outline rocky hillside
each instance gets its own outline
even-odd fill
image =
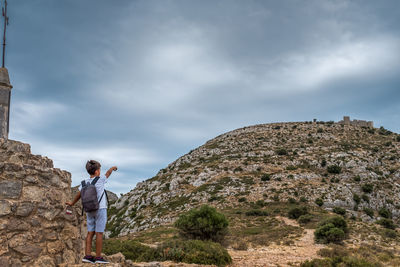
[[[352,218],[359,218],[365,222],[375,221],[385,212],[392,213],[394,221],[398,223],[400,215],[400,160],[399,156],[400,135],[381,128],[379,129],[337,124],[332,122],[298,122],[294,123],[278,123],[258,125],[238,129],[221,135],[176,160],[152,178],[140,183],[132,190],[120,198],[109,210],[110,219],[107,227],[109,236],[121,236],[173,222],[179,213],[204,203],[223,209],[241,206],[245,203],[273,203],[291,201],[307,203],[312,206],[320,205],[327,210],[331,210],[335,207],[342,207]]]

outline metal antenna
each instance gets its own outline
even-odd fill
[[[9,23],[9,17],[7,15],[7,0],[4,1],[4,6],[2,8],[2,15],[4,18],[4,24],[3,41],[3,47],[2,62],[2,66],[4,69],[5,65],[5,55],[6,37],[6,28]]]

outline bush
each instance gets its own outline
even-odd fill
[[[360,204],[361,200],[360,196],[356,194],[354,194],[353,197],[353,199],[357,205]]]
[[[293,198],[289,198],[288,201],[290,204],[295,204],[296,202],[297,201]]]
[[[346,210],[344,208],[338,207],[334,207],[333,210],[333,212],[340,215],[344,215],[346,214]]]
[[[374,215],[374,211],[370,208],[364,208],[363,210],[366,214],[372,218]]]
[[[361,181],[361,177],[358,175],[353,178],[355,182],[360,182]]]
[[[305,203],[309,201],[308,200],[306,197],[302,196],[300,199],[300,203],[301,202]]]
[[[321,207],[323,204],[323,200],[321,198],[317,198],[315,201],[316,204]]]
[[[244,214],[247,216],[267,216],[269,215],[268,212],[261,210],[252,210],[248,211]]]
[[[396,138],[396,141],[399,142],[400,142],[400,136],[399,134]]]
[[[392,214],[391,211],[383,207],[378,211],[378,212],[381,217],[386,218],[392,218]]]
[[[228,221],[224,215],[216,211],[216,209],[206,205],[204,205],[198,209],[193,209],[185,213],[180,215],[178,219],[175,223],[175,227],[179,229],[182,236],[195,239],[221,241],[227,232]]]
[[[384,233],[383,231],[385,237],[391,238],[393,239],[397,237],[397,232],[395,230],[389,229],[385,229]]]
[[[286,149],[284,148],[280,148],[276,150],[276,154],[279,155],[287,155],[288,153]]]
[[[168,260],[177,262],[181,262],[199,264],[204,264],[221,266],[225,266],[231,263],[232,260],[226,249],[221,246],[220,244],[208,241],[194,240],[187,240],[183,241],[179,240],[177,241],[171,241],[163,244],[157,248],[157,253],[162,255],[163,260]]]
[[[248,200],[244,197],[242,197],[238,199],[238,202],[245,202]]]
[[[153,248],[143,245],[137,241],[131,240],[126,240],[124,241],[112,239],[105,239],[103,245],[103,252],[107,255],[111,255],[120,252],[128,259],[134,261],[148,261],[159,260],[155,254],[155,250]]]
[[[384,227],[388,229],[392,229],[392,230],[396,229],[396,225],[394,224],[393,220],[385,218],[379,220],[375,223],[379,224]]]
[[[298,222],[301,224],[305,224],[309,222],[313,219],[313,216],[310,214],[305,214],[307,215],[302,215],[298,218]]]
[[[340,166],[336,165],[331,165],[327,167],[328,174],[329,173],[336,174],[340,174],[342,170],[342,168]]]
[[[370,199],[369,199],[368,195],[364,194],[360,197],[366,202],[369,203]]]
[[[322,159],[321,163],[321,167],[325,167],[327,163],[326,159]]]
[[[373,191],[373,185],[371,184],[366,184],[362,185],[362,191],[366,193],[372,193]]]
[[[345,239],[346,234],[348,230],[346,221],[341,217],[336,216],[327,219],[319,224],[317,228],[314,233],[316,243],[337,243]]]
[[[292,219],[298,219],[300,216],[308,214],[308,212],[307,207],[293,207],[295,208],[291,208],[288,213],[288,217]]]
[[[271,177],[271,175],[269,174],[263,174],[261,178],[261,181],[269,181]]]

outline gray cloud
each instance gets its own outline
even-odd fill
[[[84,173],[83,166],[87,158],[97,158],[104,162],[103,166],[118,164],[122,166],[110,188],[117,192],[127,192],[139,181],[152,176],[160,169],[181,155],[226,131],[253,124],[280,121],[302,121],[317,118],[323,120],[339,120],[344,113],[360,119],[374,120],[377,124],[398,132],[400,65],[399,3],[395,1],[216,1],[118,1],[111,4],[106,0],[57,2],[46,0],[14,3],[10,4],[11,20],[7,61],[13,85],[11,137],[31,143],[34,152],[47,155],[54,159],[56,166],[72,171],[74,183],[78,183]]]

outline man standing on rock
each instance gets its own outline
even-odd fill
[[[88,233],[86,239],[85,257],[81,261],[89,263],[108,263],[101,255],[102,250],[103,234],[107,221],[107,203],[105,195],[106,195],[104,187],[108,177],[110,176],[112,172],[117,170],[116,166],[112,167],[106,172],[105,176],[100,176],[101,168],[101,164],[94,160],[89,160],[86,165],[86,169],[90,176],[90,178],[83,180],[79,189],[79,191],[72,202],[66,202],[66,205],[73,206],[82,197],[82,204],[83,208],[86,212],[87,220],[87,227]],[[92,241],[95,233],[96,235],[96,257],[91,256]]]

